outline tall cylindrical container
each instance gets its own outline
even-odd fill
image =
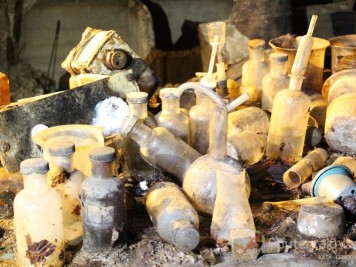
[[[14,222],[16,237],[18,266],[22,267],[27,266],[44,266],[48,267],[52,266],[57,267],[64,265],[64,245],[63,222],[61,199],[59,194],[53,189],[49,188],[47,183],[48,161],[41,158],[33,158],[22,161],[20,165],[20,170],[23,176],[24,182],[24,189],[17,194],[14,201]]]

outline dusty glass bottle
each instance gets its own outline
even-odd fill
[[[181,190],[176,184],[169,182],[159,182],[149,189],[145,197],[145,204],[149,215],[156,228],[159,235],[163,240],[176,246],[179,250],[186,251],[192,250],[198,245],[200,237],[198,230],[199,222],[199,216]]]
[[[239,162],[234,159],[227,156],[227,109],[222,107],[216,106],[213,112],[211,121],[209,139],[209,153],[201,157],[195,161],[190,166],[186,172],[183,182],[183,189],[186,195],[194,207],[199,213],[212,216],[213,212],[217,189],[216,175],[217,169],[235,169],[244,176],[248,185],[249,185],[249,180]],[[250,189],[247,185],[248,195]]]
[[[269,58],[270,62],[270,70],[268,74],[263,77],[262,84],[262,109],[270,111],[272,110],[273,101],[275,94],[279,91],[288,87],[289,83],[289,77],[286,72],[286,64],[288,60],[288,55],[284,53],[279,53],[275,52],[270,54]]]
[[[178,137],[184,141],[188,143],[189,131],[189,118],[187,112],[181,109],[180,108],[180,98],[175,95],[174,96],[175,88],[164,88],[160,90],[160,97],[162,101],[162,111],[156,114],[155,116],[158,126],[166,128]]]
[[[125,191],[124,186],[120,179],[114,176],[115,149],[108,147],[99,147],[91,149],[89,155],[92,165],[92,175],[85,180],[82,185],[81,198],[83,210],[83,250],[87,252],[98,252],[109,251],[112,247],[115,241],[122,237],[126,219],[125,200]]]
[[[20,172],[22,173],[24,182],[24,189],[17,194],[14,201],[14,224],[16,236],[17,252],[18,265],[22,267],[25,266],[63,266],[64,262],[64,245],[63,222],[61,199],[59,194],[54,189],[50,188],[47,182],[48,165],[48,161],[42,158],[33,158],[22,161],[20,165]]]
[[[145,161],[140,154],[140,148],[139,144],[135,141],[129,138],[125,139],[124,156],[128,168],[134,177],[140,179],[140,177],[146,177],[153,174],[154,168]],[[127,95],[127,99],[129,110],[130,116],[136,116],[147,125],[152,128],[157,126],[156,119],[152,116],[148,116],[147,105],[147,101],[148,94],[144,92],[132,92]]]
[[[80,171],[74,170],[72,162],[73,162],[73,154],[75,150],[74,142],[61,141],[53,143],[49,143],[48,150],[51,157],[50,162],[50,170],[48,176],[51,186],[60,194],[62,203],[63,223],[65,228],[77,222],[81,222],[81,205],[79,196],[84,176]]]
[[[254,102],[261,101],[262,89],[262,80],[264,76],[268,73],[268,64],[265,60],[265,56],[264,52],[265,48],[265,41],[261,39],[254,39],[249,41],[248,45],[249,51],[249,60],[243,64],[242,71],[242,84],[240,89],[241,93],[248,93],[250,97],[249,102]]]
[[[206,154],[208,150],[209,143],[208,142],[209,136],[208,138],[209,132],[209,124],[211,116],[212,111],[215,105],[215,104],[205,93],[195,91],[196,97],[196,105],[191,108],[189,112],[189,137],[190,145],[195,149],[202,154]]]
[[[200,157],[200,154],[181,139],[176,136],[164,127],[157,127],[152,129],[147,126],[135,116],[128,117],[123,127],[122,132],[123,136],[128,136],[140,145],[140,154],[144,160],[156,168],[171,174],[178,178],[178,179],[182,184],[184,175],[187,169],[196,159]]]

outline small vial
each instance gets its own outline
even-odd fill
[[[17,252],[18,266],[64,266],[64,245],[63,222],[61,199],[60,196],[54,189],[50,188],[47,182],[47,174],[49,169],[48,162],[42,158],[33,158],[22,161],[20,165],[20,171],[23,177],[24,183],[24,189],[17,194],[14,200],[14,222],[16,238]]]
[[[269,74],[265,75],[262,81],[262,109],[265,110],[272,111],[273,101],[275,94],[279,91],[283,89],[288,88],[289,82],[289,77],[286,72],[286,64],[288,60],[288,55],[284,53],[271,53],[269,57],[270,63],[270,69]]]
[[[83,183],[81,193],[81,198],[83,210],[83,250],[87,252],[98,252],[109,251],[115,242],[122,236],[126,218],[125,201],[125,191],[123,183],[119,178],[114,176],[115,149],[108,147],[98,147],[90,150],[89,157],[92,164],[92,174]]]

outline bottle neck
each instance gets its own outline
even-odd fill
[[[179,98],[173,99],[168,99],[162,98],[162,114],[170,114],[174,115],[175,114],[179,114],[180,112],[180,105]]]
[[[114,173],[114,161],[108,162],[101,162],[91,161],[92,167],[92,177],[99,178],[112,178]]]
[[[285,75],[286,73],[286,62],[270,62],[270,73],[274,75]]]
[[[262,49],[249,49],[249,59],[250,61],[263,62],[265,57],[264,54],[264,50]]]
[[[24,190],[31,193],[41,193],[45,192],[49,190],[49,187],[47,181],[47,173],[45,174],[33,174],[23,175],[24,186]]]
[[[152,130],[146,125],[142,122],[138,120],[131,130],[129,134],[129,136],[141,146],[146,139],[147,139],[149,135]]]
[[[228,112],[226,108],[220,108],[217,105],[213,111],[210,123],[209,134],[209,155],[215,158],[222,158],[226,156],[227,152],[227,126]]]
[[[144,119],[147,118],[148,114],[147,113],[147,103],[130,103],[128,104],[129,110],[129,112],[131,116],[136,116],[140,119]]]
[[[74,168],[73,167],[73,155],[68,155],[66,156],[52,156],[51,164],[50,169],[55,172],[60,172],[64,171],[68,173],[69,173],[73,172]]]

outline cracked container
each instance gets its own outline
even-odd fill
[[[149,189],[145,197],[145,202],[146,208],[151,219],[156,228],[159,235],[163,240],[174,245],[177,248],[182,251],[188,252],[196,248],[200,240],[200,236],[198,231],[199,223],[199,218],[197,213],[187,199],[184,194],[176,184],[168,182],[159,182]]]
[[[110,147],[101,147],[91,149],[89,154],[92,167],[92,174],[83,182],[80,196],[83,209],[83,250],[89,253],[98,252],[107,252],[111,250],[116,241],[120,241],[124,235],[124,228],[126,220],[125,193],[125,189],[123,183],[119,178],[114,176],[115,149]]]
[[[31,158],[21,162],[20,169],[24,182],[24,189],[17,194],[14,200],[14,224],[16,237],[17,253],[18,266],[64,266],[64,245],[63,222],[62,208],[60,195],[47,184],[48,161],[42,158]]]

